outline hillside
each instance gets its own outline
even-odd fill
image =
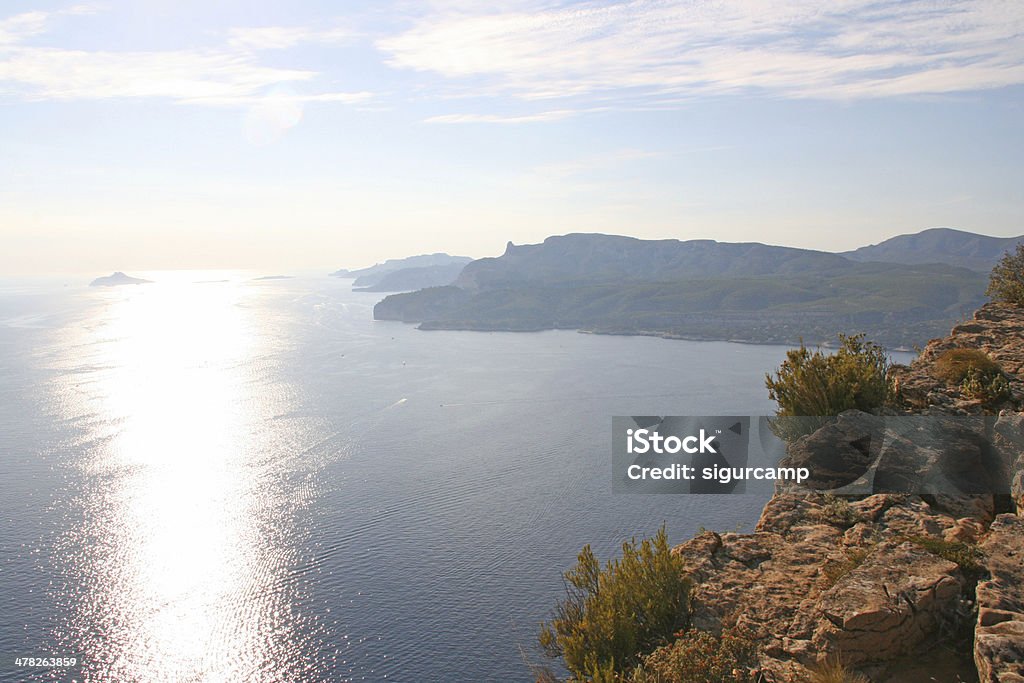
[[[710,241],[647,240],[607,235],[576,234],[549,238],[537,245],[509,246],[501,257],[480,259],[465,266],[454,285],[389,296],[375,306],[374,318],[419,323],[422,329],[510,330],[573,329],[612,334],[639,334],[692,339],[719,339],[769,343],[833,341],[837,332],[861,331],[892,347],[924,343],[981,304],[987,277],[982,273],[943,264],[913,265],[856,262],[836,254],[753,243],[735,244]]]
[[[387,274],[406,269],[445,266],[464,265],[473,260],[469,257],[457,256],[452,256],[446,253],[440,252],[395,259],[389,259],[382,263],[359,269],[340,269],[330,274],[335,277],[352,278],[356,280],[353,286],[362,287],[371,287],[377,285]]]
[[[361,291],[386,292],[397,292],[415,290],[424,288],[449,285],[458,277],[465,266],[465,262],[459,261],[454,263],[415,267],[402,268],[386,272],[379,276],[373,276],[363,275],[356,279],[353,287]],[[370,285],[362,288],[361,284],[368,281],[374,282]]]
[[[548,237],[542,244],[517,246],[509,243],[502,257],[477,259],[466,267],[454,285],[467,289],[495,289],[526,283],[564,284],[577,282],[610,281],[633,282],[689,280],[711,278],[820,274],[855,269],[849,260],[832,253],[754,243],[725,243],[708,240],[643,240],[630,237],[599,234],[570,234]]]
[[[842,253],[851,260],[909,264],[944,263],[987,273],[1005,253],[1014,249],[1017,244],[1024,241],[1024,236],[1002,238],[976,234],[948,228],[933,228],[914,234],[897,236],[877,244]]]

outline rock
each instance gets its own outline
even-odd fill
[[[90,284],[91,287],[106,286],[110,286],[133,285],[150,283],[151,281],[139,278],[129,276],[122,272],[118,271],[108,276],[105,276],[94,279]]]
[[[811,434],[800,438],[789,447],[784,463],[788,467],[808,467],[812,477],[804,484],[808,488],[825,491],[849,485],[865,475],[877,457],[881,442],[883,422],[878,418],[856,410],[850,410],[839,415],[836,421],[822,427]]]
[[[1009,492],[1018,512],[1024,511],[1024,414],[1003,411],[995,423],[993,430],[993,443],[997,454],[1006,470],[1009,483]]]
[[[885,421],[883,446],[878,459],[873,480],[874,491],[890,493],[897,492],[940,495],[986,494],[1005,487],[1006,476],[999,463],[993,459],[986,434],[985,418],[936,416],[902,416]]]
[[[898,544],[879,544],[863,563],[851,570],[821,596],[816,608],[824,618],[818,624],[813,639],[818,652],[839,654],[848,666],[870,661],[884,661],[910,653],[941,630],[943,626],[955,622],[960,605],[960,596],[964,581],[956,564],[940,558],[909,542]]]
[[[1024,518],[1004,513],[996,518],[982,547],[986,555],[985,565],[990,575],[989,579],[979,583],[976,590],[978,613],[974,644],[974,657],[981,683],[1008,683],[1014,681],[1024,681]]]

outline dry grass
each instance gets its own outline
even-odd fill
[[[811,670],[810,683],[871,683],[869,678],[863,674],[852,671],[843,665],[838,657],[834,656],[830,657],[816,666]]]
[[[938,379],[952,385],[960,385],[971,373],[986,377],[992,377],[1001,374],[1001,366],[984,352],[978,349],[959,348],[947,350],[938,357],[934,364],[932,374]]]

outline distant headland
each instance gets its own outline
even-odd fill
[[[99,277],[90,282],[90,287],[131,285],[135,285],[151,283],[151,281],[146,279],[131,277],[122,272],[118,271],[108,276]]]
[[[539,244],[509,245],[500,257],[476,259],[429,285],[409,279],[393,289],[420,289],[389,295],[374,306],[374,318],[415,323],[425,330],[533,331],[547,329],[570,329],[603,334],[660,336],[666,338],[788,344],[804,341],[827,344],[842,329],[862,332],[891,348],[910,348],[938,335],[983,303],[988,273],[997,260],[1024,237],[998,238],[945,228],[935,228],[847,252],[836,253],[752,243],[731,243],[708,240],[644,240],[623,236],[580,233],[549,237]]]

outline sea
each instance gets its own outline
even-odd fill
[[[565,592],[562,577],[586,543],[604,560],[615,556],[625,540],[653,535],[663,524],[673,544],[702,529],[751,531],[765,499],[754,495],[616,495],[611,492],[611,423],[615,415],[761,415],[772,413],[763,378],[783,360],[787,347],[583,334],[571,331],[504,333],[417,330],[413,325],[373,320],[372,307],[384,295],[352,291],[352,281],[319,275],[266,279],[241,271],[141,272],[152,284],[90,288],[80,277],[0,281],[0,681],[237,682],[372,681],[529,683],[537,666],[554,664],[536,646],[538,627]],[[61,658],[67,667],[30,666],[32,659]]]

